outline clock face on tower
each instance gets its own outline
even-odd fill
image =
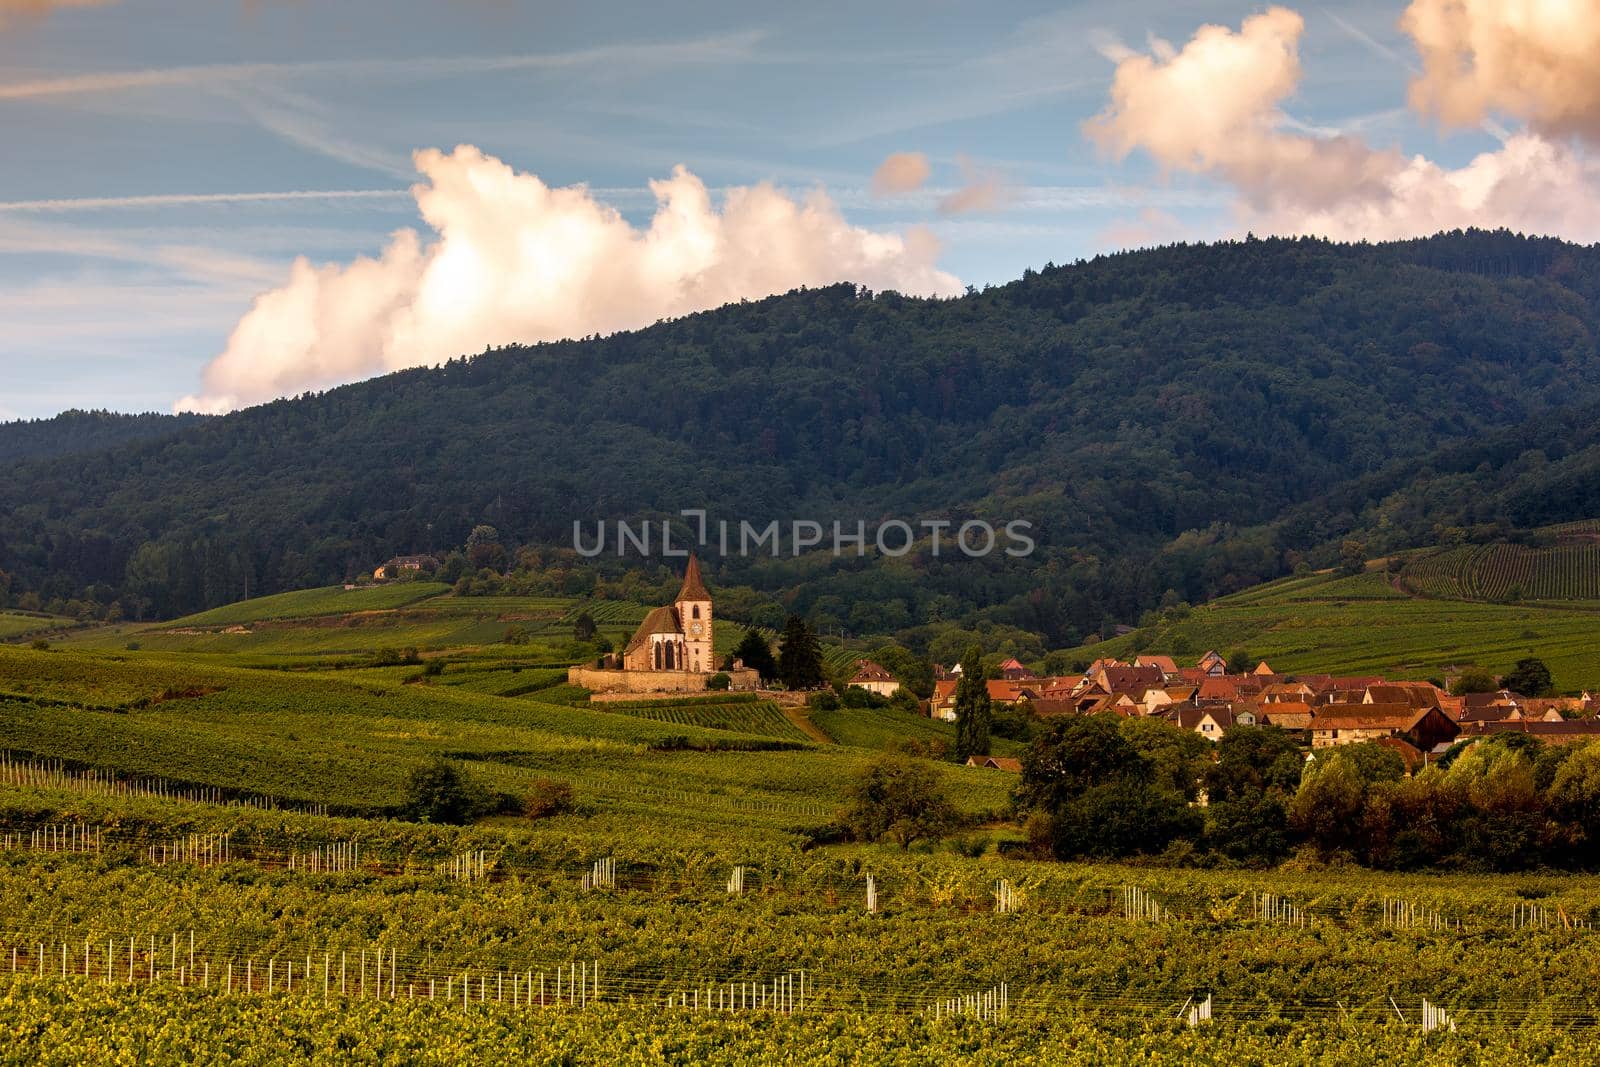
[[[698,637],[702,632],[702,626],[700,622],[696,622],[691,625],[691,634]]]

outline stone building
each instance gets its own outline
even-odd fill
[[[618,657],[609,657],[601,666],[580,666],[569,669],[569,683],[598,692],[689,692],[705,690],[708,679],[720,669],[714,653],[712,598],[703,581],[697,559],[690,556],[683,582],[673,604],[651,610]],[[732,689],[754,689],[759,685],[758,673],[737,663],[727,672]]]
[[[712,622],[712,599],[702,580],[697,558],[690,556],[684,580],[673,604],[656,608],[649,613],[623,651],[623,669],[630,671],[682,671],[712,673],[716,666],[713,657]]]

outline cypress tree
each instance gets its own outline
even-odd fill
[[[981,661],[981,650],[976,646],[971,646],[961,663],[962,673],[956,689],[955,708],[957,719],[957,735],[954,753],[956,760],[963,763],[971,756],[988,754],[990,750],[990,735],[992,723],[992,706]]]

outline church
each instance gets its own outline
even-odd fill
[[[668,671],[713,672],[716,666],[713,656],[712,621],[712,599],[703,582],[697,558],[690,555],[683,583],[672,605],[657,607],[648,614],[623,651],[622,658],[623,669],[629,671]]]
[[[704,583],[697,558],[691,555],[679,590],[672,604],[652,609],[619,654],[606,657],[596,666],[576,666],[569,669],[568,682],[595,692],[630,693],[674,693],[704,691],[713,674],[727,673],[732,689],[756,689],[759,685],[759,674],[737,662],[723,671],[714,651],[713,598]]]

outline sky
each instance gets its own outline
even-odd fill
[[[1503,225],[1590,242],[1599,239],[1600,0],[1369,0],[1275,7],[1179,0],[1072,3],[525,3],[514,0],[0,0],[0,419],[44,417],[69,408],[222,411],[513,342],[611,332],[739,299],[839,280],[942,297],[1018,277],[1024,270],[1126,248],[1272,232],[1383,239],[1463,225]]]

